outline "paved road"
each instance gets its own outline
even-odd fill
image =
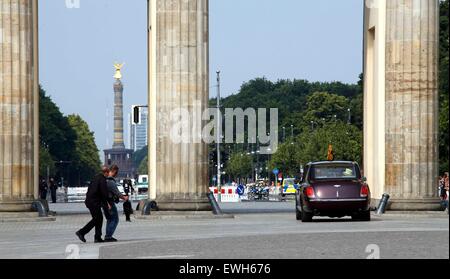
[[[34,223],[5,223],[0,225],[0,258],[62,258],[76,254],[78,247],[80,258],[144,258],[148,259],[161,258],[226,258],[230,259],[243,258],[366,258],[369,254],[365,252],[368,245],[375,244],[380,250],[380,258],[449,258],[449,218],[444,215],[421,215],[376,217],[373,222],[353,222],[347,219],[342,220],[318,219],[313,223],[305,224],[296,221],[292,209],[293,203],[245,203],[237,205],[223,205],[224,211],[236,214],[236,219],[193,220],[134,220],[130,223],[121,222],[116,235],[122,241],[116,244],[107,244],[97,245],[92,243],[80,244],[74,235],[75,231],[90,219],[87,215],[68,215],[58,216],[56,222]],[[89,235],[87,240],[92,241],[93,236]],[[70,244],[78,245],[71,248]]]

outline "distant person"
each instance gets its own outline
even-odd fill
[[[449,205],[449,174],[447,171],[444,175],[444,187],[446,194],[446,209],[448,214],[449,207],[448,209]]]
[[[123,185],[125,195],[128,196],[131,194],[129,193],[133,194],[135,190],[132,184],[132,183],[131,179],[128,179],[128,178],[124,180]]]
[[[58,186],[54,179],[55,178],[51,178],[49,182],[49,186],[51,193],[52,203],[56,203],[57,201],[57,192]]]
[[[127,199],[123,204],[123,210],[126,217],[126,222],[131,222],[131,214],[133,214],[133,210],[131,201],[129,200],[129,196],[127,195],[124,196],[128,197],[128,201]]]
[[[47,184],[46,180],[41,177],[39,181],[39,187],[40,199],[45,200],[47,199],[48,188],[48,184]]]
[[[119,223],[119,219],[118,210],[116,204],[120,202],[120,200],[128,201],[128,196],[123,195],[117,187],[117,183],[115,179],[117,176],[119,171],[119,167],[117,165],[113,165],[109,171],[109,175],[107,179],[108,197],[109,208],[109,212],[104,214],[107,219],[105,242],[116,242],[117,240],[113,236]]]
[[[102,238],[102,230],[103,220],[102,207],[107,206],[108,208],[112,207],[108,204],[108,198],[107,177],[110,170],[106,167],[102,167],[102,173],[95,176],[88,189],[85,203],[90,212],[92,219],[87,225],[75,233],[82,242],[86,242],[85,235],[88,234],[95,226],[95,243],[100,243],[104,242]]]
[[[123,184],[125,196],[129,197],[128,198],[128,200],[124,202],[123,206],[123,210],[126,217],[126,221],[129,222],[131,222],[131,214],[133,214],[133,209],[132,204],[130,198],[130,193],[133,194],[135,190],[133,187],[131,179],[128,179],[128,178],[124,180]]]

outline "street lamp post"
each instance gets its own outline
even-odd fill
[[[221,202],[221,190],[222,192],[221,185],[221,155],[220,151],[221,133],[221,114],[220,107],[221,109],[220,102],[220,71],[217,71],[217,130],[218,128],[217,135],[217,172],[218,198],[218,202]]]
[[[348,112],[348,123],[350,126],[351,122],[351,110],[349,107]]]

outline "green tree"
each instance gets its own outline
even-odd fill
[[[140,150],[136,151],[133,155],[133,161],[135,168],[137,168],[138,169],[143,161],[148,155],[148,146],[146,146]]]
[[[303,133],[298,140],[298,150],[297,154],[299,162],[303,164],[312,161],[320,161],[327,160],[328,149],[328,145],[332,143],[335,160],[355,161],[361,164],[362,158],[362,132],[356,127],[339,121],[335,123],[330,123],[316,129],[311,133]]]
[[[335,160],[355,161],[361,163],[362,157],[362,132],[356,127],[340,121],[328,123],[320,127],[315,128],[314,132],[305,132],[296,138],[294,142],[287,142],[279,146],[275,154],[273,154],[269,167],[270,169],[277,168],[286,176],[295,176],[299,174],[300,170],[300,166],[312,161],[322,161],[327,160],[328,150],[329,144],[332,144],[335,157]]]
[[[46,178],[47,176],[48,175],[53,176],[56,174],[55,163],[49,151],[41,145],[40,147],[39,154],[40,152],[39,161],[39,175]]]
[[[252,172],[252,160],[253,160],[251,156],[243,153],[235,153],[231,156],[225,171],[234,179],[241,179],[246,178],[250,176]]]
[[[350,108],[350,103],[346,97],[334,94],[330,94],[326,92],[316,92],[307,98],[307,103],[308,105],[306,110],[304,113],[304,119],[305,123],[309,123],[312,121],[318,123],[326,122],[330,121],[341,120],[347,119],[348,111],[349,106]]]
[[[140,175],[148,175],[148,156],[146,156],[141,162],[139,166],[138,171]]]
[[[269,164],[269,169],[275,169],[275,168],[279,169],[282,174],[286,176],[294,176],[298,174],[300,169],[300,163],[298,154],[299,150],[298,146],[299,146],[298,142],[287,142],[278,146],[277,152],[273,155]]]
[[[39,102],[40,110],[40,141],[41,145],[47,148],[55,161],[70,161],[75,154],[75,145],[76,135],[75,133],[69,124],[67,117],[64,117],[57,105],[52,101],[51,97],[47,96],[45,91],[40,87],[40,104]]]
[[[90,130],[88,124],[78,115],[68,115],[68,121],[70,126],[76,134],[75,147],[75,156],[72,157],[71,170],[69,177],[70,183],[78,185],[92,178],[100,169],[101,163],[99,155],[99,151],[95,143],[94,133]]]
[[[440,1],[440,55],[439,72],[440,118],[439,124],[440,128],[439,140],[440,144],[439,148],[440,154],[440,172],[442,173],[449,170],[449,101],[449,82],[448,78],[449,74],[449,0]]]

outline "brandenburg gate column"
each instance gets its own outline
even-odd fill
[[[12,212],[31,211],[31,204],[37,196],[37,182],[38,134],[38,116],[37,41],[37,0],[0,0],[0,106],[0,212]]]
[[[365,169],[377,200],[385,192],[390,194],[392,203],[389,207],[393,210],[434,210],[440,207],[437,195],[438,161],[438,66],[439,34],[439,0],[366,0],[365,33],[365,126]]]
[[[160,210],[167,211],[210,211],[211,207],[207,197],[209,191],[208,178],[208,146],[201,139],[202,118],[202,112],[208,108],[209,90],[209,47],[208,0],[149,0],[149,150],[150,198],[156,201]],[[183,131],[183,139],[177,138],[179,131]],[[188,114],[178,113],[183,111]]]

